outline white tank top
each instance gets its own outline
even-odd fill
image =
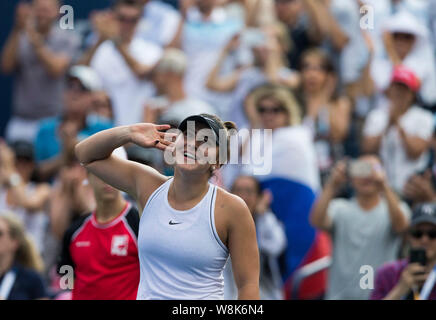
[[[174,178],[170,178],[152,193],[147,202],[140,220],[138,242],[138,246],[140,266],[140,281],[138,290],[137,299],[174,299],[191,300],[210,299],[219,300],[224,298],[224,287],[223,270],[228,258],[229,254],[227,249],[218,236],[215,226],[214,212],[217,187],[209,182],[208,192],[196,206],[188,210],[181,211],[173,209],[168,202],[168,189]]]

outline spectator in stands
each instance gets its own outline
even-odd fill
[[[137,291],[139,282],[139,263],[137,245],[139,222],[139,213],[133,206],[124,199],[120,191],[113,188],[89,172],[87,177],[96,199],[96,208],[92,213],[83,215],[76,221],[72,223],[64,235],[62,252],[59,260],[58,271],[63,266],[67,265],[74,268],[74,286],[72,293],[72,300],[136,300]]]
[[[44,284],[39,272],[42,272],[43,266],[42,261],[35,248],[33,243],[27,236],[22,225],[16,217],[9,213],[3,212],[0,215],[0,300],[28,300],[43,299],[48,297]]]
[[[283,36],[284,30],[280,28],[279,24],[261,29],[250,29],[236,35],[227,43],[218,59],[216,64],[209,75],[206,84],[209,89],[219,92],[232,92],[232,101],[227,112],[239,128],[249,127],[249,123],[244,111],[243,105],[245,97],[251,90],[257,86],[268,82],[292,88],[298,87],[299,79],[298,73],[285,66],[284,57],[285,46]],[[230,56],[235,54],[240,57],[238,60],[239,67],[229,74],[222,74],[224,64]],[[249,56],[244,58],[244,53]]]
[[[314,137],[318,163],[321,175],[323,181],[328,174],[334,163],[344,155],[343,143],[348,134],[351,120],[351,102],[347,97],[339,94],[338,89],[338,77],[333,64],[327,53],[319,49],[310,49],[303,53],[301,59],[301,84],[300,97],[305,113],[303,123],[310,128]]]
[[[95,208],[95,200],[90,186],[87,181],[86,175],[86,171],[78,162],[74,162],[68,165],[64,165],[57,176],[57,178],[54,182],[53,191],[50,200],[50,210],[51,230],[57,239],[57,240],[61,240],[65,231],[72,222],[77,220],[84,214],[91,211]]]
[[[64,166],[74,161],[74,154],[73,149],[77,141],[87,137],[97,132],[111,127],[111,123],[107,122],[98,121],[88,118],[88,114],[92,110],[93,104],[93,95],[95,91],[101,90],[101,84],[97,74],[91,68],[84,66],[74,66],[69,70],[67,88],[64,94],[64,109],[61,116],[44,120],[41,123],[35,141],[35,156],[38,166],[38,174],[41,179],[45,180],[52,179],[59,171]]]
[[[106,92],[102,90],[103,91],[98,91],[93,94],[92,101],[92,107],[90,113],[87,118],[93,122],[108,122],[113,123],[114,119],[113,109],[112,102],[109,96]]]
[[[282,254],[286,247],[287,240],[283,226],[269,207],[272,200],[272,194],[267,190],[262,191],[258,180],[252,176],[240,176],[236,178],[231,189],[232,193],[237,195],[244,200],[251,212],[255,221],[260,257],[260,264],[261,268],[260,275],[260,297],[264,300],[279,300],[283,299],[282,282],[278,261],[278,257]],[[230,285],[232,290],[228,294],[235,299],[237,295],[237,291],[233,279],[230,266],[226,271],[227,280],[226,284]]]
[[[429,32],[426,25],[424,25],[410,13],[406,11],[400,11],[386,21],[384,29],[384,47],[386,55],[374,59],[371,69],[371,74],[376,87],[380,90],[386,89],[390,84],[390,76],[397,65],[404,65],[411,69],[421,81],[421,86],[419,90],[419,94],[423,102],[426,106],[431,107],[436,103],[436,92],[434,89],[436,86],[436,67],[434,54],[434,50],[429,39]]]
[[[213,114],[214,110],[210,105],[197,98],[189,96],[186,92],[184,86],[184,77],[187,64],[186,57],[182,50],[171,48],[165,50],[162,57],[156,66],[153,77],[153,81],[160,95],[147,101],[144,112],[144,122],[148,122],[162,124],[169,124],[177,128],[180,122],[188,116],[197,114],[206,113]]]
[[[424,170],[417,172],[410,176],[406,183],[404,187],[403,194],[405,199],[410,202],[413,206],[420,203],[431,202],[436,201],[436,136],[434,131],[433,135],[431,153],[431,158],[428,164]]]
[[[31,181],[35,168],[33,153],[33,146],[29,142],[17,141],[10,148],[4,142],[0,142],[0,210],[11,211],[22,222],[25,229],[34,243],[39,253],[44,252],[44,244],[49,222],[47,213],[49,200],[51,189],[49,185],[44,183],[37,184]]]
[[[230,101],[230,96],[209,91],[206,87],[207,78],[215,64],[221,51],[231,38],[244,27],[244,21],[231,16],[225,9],[219,6],[219,0],[198,0],[194,1],[187,1],[191,4],[184,9],[186,13],[184,25],[179,37],[175,43],[185,52],[188,62],[185,77],[185,86],[187,95],[201,99],[209,103],[215,109],[214,113],[222,117],[226,116],[225,112]],[[234,60],[229,60],[228,65],[223,72],[230,72],[234,67]]]
[[[436,207],[434,202],[421,204],[414,210],[407,238],[411,249],[425,249],[425,261],[420,262],[411,262],[409,258],[385,264],[377,271],[374,291],[372,292],[371,299],[378,300],[394,300],[409,299],[436,300],[436,287],[435,285],[436,277]]]
[[[374,156],[367,155],[350,162],[342,161],[338,162],[313,208],[310,217],[311,224],[320,229],[328,231],[332,235],[333,248],[332,264],[329,271],[329,279],[326,299],[368,299],[370,291],[360,287],[359,280],[361,276],[360,269],[363,265],[368,265],[375,269],[384,263],[396,259],[401,241],[399,235],[408,228],[410,212],[406,204],[402,203],[389,186],[379,160]],[[351,182],[356,195],[350,199],[335,198],[336,193],[346,182]]]
[[[76,54],[79,44],[79,40],[72,31],[62,30],[56,22],[59,14],[59,0],[33,0],[31,4],[20,2],[16,10],[14,26],[3,48],[1,60],[2,72],[14,74],[14,81],[12,117],[9,121],[6,133],[8,141],[21,140],[32,142],[38,129],[38,123],[42,118],[56,116],[61,112],[65,74]]]
[[[94,21],[95,31],[99,34],[96,43],[82,56],[81,63],[89,65],[97,72],[102,80],[104,88],[112,100],[116,125],[126,125],[140,122],[143,117],[143,103],[154,94],[154,87],[149,79],[152,70],[162,54],[160,47],[137,36],[136,32],[138,24],[141,18],[142,6],[136,0],[117,0],[112,10],[108,12],[102,12],[96,15]]]
[[[387,174],[388,181],[395,191],[401,194],[406,182],[411,175],[424,169],[429,161],[429,149],[434,128],[434,119],[431,113],[419,107],[416,103],[416,95],[420,87],[420,81],[412,70],[402,65],[395,68],[391,80],[391,84],[386,92],[387,98],[381,106],[370,112],[365,123],[363,133],[363,150],[372,153],[379,153]]]
[[[263,163],[259,165],[259,158],[250,165],[243,165],[240,169],[243,174],[257,174],[263,188],[270,190],[274,197],[270,207],[284,225],[288,244],[283,261],[282,276],[285,283],[286,297],[290,295],[291,276],[298,267],[329,254],[329,248],[327,238],[316,231],[309,223],[308,215],[320,183],[314,145],[310,131],[307,127],[301,125],[301,109],[294,96],[288,89],[275,85],[263,85],[252,91],[247,98],[245,108],[251,124],[251,128],[270,129],[272,131],[261,131],[260,137],[254,134],[247,140],[243,141],[242,156],[250,149],[252,154],[265,155]],[[312,298],[319,297],[325,288],[325,271],[320,278],[312,283],[313,290],[304,290],[300,293],[302,298]]]

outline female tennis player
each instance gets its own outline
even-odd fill
[[[259,299],[259,260],[254,223],[249,210],[242,199],[208,182],[214,171],[224,164],[205,162],[198,154],[205,142],[196,140],[199,129],[207,129],[213,132],[216,144],[213,148],[205,148],[204,157],[218,159],[219,147],[229,147],[230,134],[227,130],[235,126],[230,122],[223,123],[217,116],[205,114],[187,117],[179,126],[181,134],[167,133],[175,142],[165,139],[165,131],[171,126],[146,123],[118,127],[100,132],[80,142],[76,147],[77,158],[88,170],[112,186],[126,192],[136,199],[142,211],[139,229],[138,246],[140,265],[140,280],[137,299],[181,299],[185,300],[210,299],[223,299],[224,295],[223,269],[229,255],[232,260],[233,271],[239,299]],[[183,163],[174,163],[174,177],[166,177],[151,167],[118,158],[111,155],[113,150],[128,143],[133,143],[146,148],[156,148],[163,151],[170,149],[173,153],[182,150]],[[226,132],[226,146],[219,146],[219,130]],[[195,133],[188,125],[188,121],[194,121]]]

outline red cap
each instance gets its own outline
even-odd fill
[[[420,80],[412,70],[404,66],[397,66],[394,70],[392,76],[391,83],[401,83],[405,85],[414,92],[418,92],[420,87]]]

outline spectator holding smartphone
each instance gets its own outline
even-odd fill
[[[370,291],[361,288],[359,284],[361,276],[360,269],[363,265],[368,265],[375,269],[386,262],[395,260],[400,244],[399,234],[405,231],[408,227],[409,210],[406,204],[401,203],[387,182],[384,172],[378,159],[374,156],[366,155],[350,163],[348,167],[348,173],[350,181],[355,192],[355,196],[350,199],[334,199],[336,193],[347,181],[347,163],[342,161],[337,164],[312,210],[310,220],[313,226],[330,232],[333,243],[333,252],[332,263],[329,273],[329,282],[326,299],[368,299]]]
[[[385,264],[378,270],[375,281],[375,287],[370,299],[379,300],[383,299],[390,300],[409,299],[436,300],[436,272],[435,268],[436,262],[436,203],[425,203],[420,205],[414,210],[408,234],[408,241],[412,251],[420,248],[426,251],[423,259],[419,262],[413,262],[413,257],[411,256],[407,259],[397,261]]]

